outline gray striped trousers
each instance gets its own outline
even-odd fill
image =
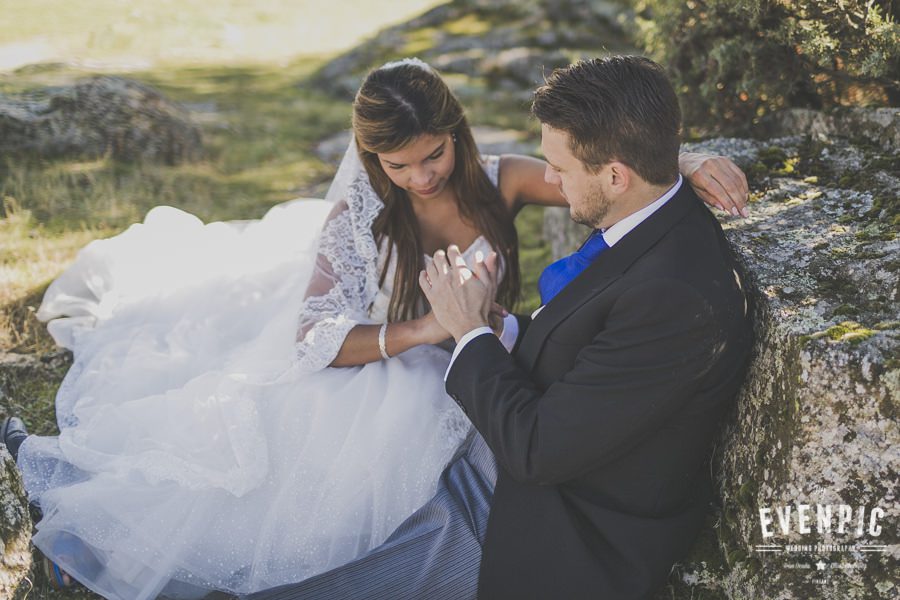
[[[493,488],[496,481],[496,462],[481,435],[474,431],[442,474],[436,495],[401,524],[383,544],[350,563],[295,584],[291,584],[245,596],[245,600],[418,600],[463,600],[476,598],[479,566]]]

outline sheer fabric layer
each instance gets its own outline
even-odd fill
[[[470,431],[470,424],[442,389],[449,353],[439,347],[419,346],[392,359],[354,368],[326,368],[354,323],[383,322],[390,291],[377,289],[377,270],[387,250],[362,237],[381,206],[360,190],[340,203],[301,199],[274,207],[261,221],[204,224],[195,217],[172,207],[155,207],[142,223],[113,238],[92,242],[50,287],[39,312],[58,343],[73,350],[75,361],[56,396],[60,437],[29,437],[21,447],[19,462],[29,494],[46,512],[33,541],[40,549],[91,588],[109,598],[202,597],[210,588],[245,593],[300,580],[340,565],[380,544],[396,526],[434,493],[439,474]],[[466,252],[491,250],[483,237]]]

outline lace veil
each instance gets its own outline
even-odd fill
[[[359,157],[355,140],[352,136],[350,143],[326,196],[335,205],[323,225],[312,275],[299,311],[295,352],[295,364],[302,371],[316,371],[329,365],[337,355],[349,331],[358,324],[372,323],[368,311],[379,289],[377,268],[379,251],[372,232],[372,224],[385,205],[373,189]],[[413,65],[430,70],[430,66],[418,59],[412,58],[385,64],[382,69],[405,65]]]

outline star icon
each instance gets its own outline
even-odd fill
[[[825,562],[820,559],[815,565],[818,571],[824,571],[827,565]]]

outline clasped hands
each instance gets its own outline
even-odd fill
[[[419,274],[419,283],[432,308],[434,316],[440,325],[458,342],[468,332],[479,327],[487,326],[498,332],[498,319],[509,313],[494,302],[498,283],[498,255],[493,251],[485,258],[481,252],[477,252],[473,266],[468,265],[456,245],[451,245],[447,251],[439,250],[433,255],[433,261]]]

